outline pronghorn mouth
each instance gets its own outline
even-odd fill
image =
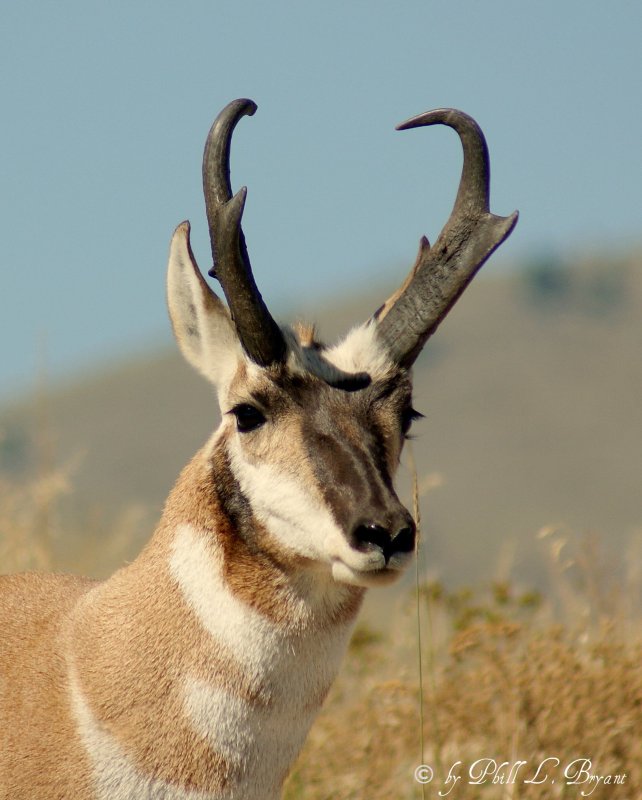
[[[400,577],[412,556],[410,552],[399,552],[387,561],[382,558],[376,562],[371,561],[369,565],[366,560],[360,567],[353,563],[349,563],[341,557],[334,557],[331,562],[333,579],[338,582],[367,587],[372,586],[378,586],[394,582]]]
[[[345,562],[337,561],[333,563],[332,573],[334,580],[338,583],[348,584],[366,588],[370,587],[386,585],[394,582],[401,575],[401,571],[392,569],[388,567],[381,568],[377,570],[366,570],[362,571],[351,568]]]

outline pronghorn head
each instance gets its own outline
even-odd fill
[[[415,543],[415,523],[394,492],[393,479],[407,432],[417,415],[412,406],[411,366],[426,342],[481,265],[510,233],[518,216],[500,217],[490,214],[488,153],[482,132],[471,118],[459,111],[444,108],[419,115],[398,127],[406,128],[443,123],[457,130],[465,152],[462,177],[453,212],[433,248],[423,237],[416,262],[404,284],[365,323],[351,331],[341,343],[328,347],[316,341],[312,327],[281,327],[273,320],[254,282],[241,225],[246,189],[232,195],[229,173],[230,141],[239,118],[255,113],[256,105],[248,99],[231,102],[215,120],[205,145],[203,179],[214,266],[209,273],[220,281],[228,306],[210,289],[196,264],[189,242],[189,222],[178,226],[171,242],[168,277],[168,302],[175,335],[185,358],[216,386],[223,421],[211,444],[212,452],[223,453],[235,486],[255,518],[252,547],[331,576],[338,582],[369,586],[395,579],[410,559]]]

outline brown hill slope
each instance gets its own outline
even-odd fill
[[[416,405],[427,417],[415,427],[414,450],[421,476],[438,472],[442,484],[423,499],[423,512],[428,566],[456,582],[486,579],[497,569],[499,555],[513,548],[516,573],[538,583],[544,577],[529,569],[538,529],[550,523],[563,523],[580,534],[593,531],[601,537],[606,552],[627,547],[642,526],[640,479],[642,475],[642,258],[635,257],[608,267],[588,262],[566,271],[541,264],[513,277],[482,277],[470,288],[425,351],[416,368]],[[131,557],[149,534],[164,498],[178,472],[216,424],[217,410],[212,390],[171,351],[130,362],[49,393],[48,397],[5,410],[0,422],[4,437],[0,451],[5,471],[28,472],[43,451],[33,447],[33,431],[48,435],[45,457],[60,465],[81,455],[71,480],[74,490],[57,511],[74,536],[57,542],[59,568],[73,568],[91,561],[86,554],[101,546],[107,554],[94,559],[92,570],[104,574],[115,566],[106,546],[97,540],[113,528],[131,506],[142,509],[125,552]],[[381,302],[382,291],[370,296],[343,299],[334,311],[311,309],[311,315],[322,321],[321,332],[329,339],[372,311]]]

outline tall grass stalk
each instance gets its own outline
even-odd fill
[[[415,554],[415,584],[417,627],[418,682],[419,690],[418,694],[419,712],[420,764],[426,764],[425,752],[424,723],[424,697],[423,674],[422,647],[421,601],[420,586],[420,574],[421,516],[419,497],[418,478],[415,460],[410,443],[408,443],[408,455],[412,478],[413,515],[416,527]],[[425,800],[426,785],[421,782],[420,787],[422,800]]]

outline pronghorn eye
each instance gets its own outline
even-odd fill
[[[230,413],[234,414],[236,418],[237,428],[238,432],[249,432],[261,426],[266,420],[262,412],[254,406],[247,404],[239,404],[232,409]]]
[[[403,436],[407,436],[413,421],[423,418],[424,415],[412,408],[412,406],[408,406],[402,411],[401,418],[401,428]]]

